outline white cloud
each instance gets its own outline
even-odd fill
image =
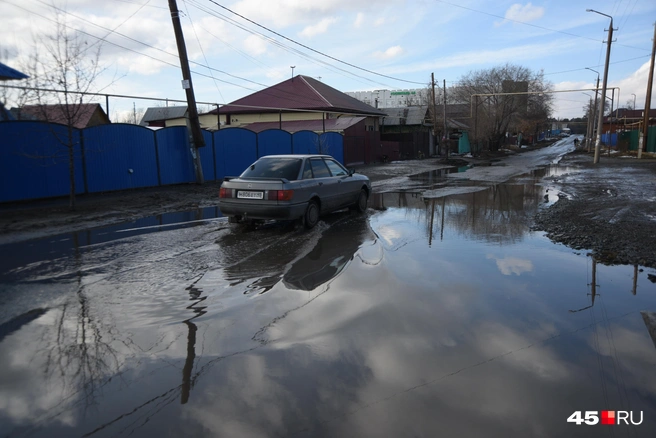
[[[393,46],[389,48],[383,52],[379,51],[375,52],[374,55],[376,58],[383,59],[390,59],[398,56],[404,53],[404,49],[401,46],[397,45],[398,46]]]
[[[261,55],[267,52],[267,44],[263,39],[256,35],[251,35],[245,39],[243,44],[247,52],[252,55]]]
[[[512,257],[497,258],[489,253],[486,257],[488,259],[494,259],[500,272],[504,275],[510,275],[514,274],[519,276],[523,273],[533,271],[533,263],[529,260],[521,259]]]
[[[359,12],[356,17],[354,24],[354,27],[359,28],[360,28],[364,21],[364,14],[361,12]]]
[[[325,18],[320,21],[316,24],[305,27],[300,33],[300,35],[311,38],[312,37],[319,34],[325,33],[331,25],[338,21],[332,17],[328,17],[330,18]]]
[[[545,11],[543,7],[533,6],[530,2],[525,5],[517,3],[514,4],[506,11],[505,16],[506,20],[511,20],[524,22],[528,22],[536,20],[542,17]],[[508,21],[503,21],[495,22],[495,25],[498,26],[502,25]]]
[[[373,2],[366,0],[342,0],[320,1],[292,0],[280,0],[276,1],[266,0],[240,0],[232,9],[255,21],[273,23],[279,27],[287,27],[301,23],[314,21],[318,17],[340,14],[346,11],[377,11],[389,5],[397,4],[399,0],[380,0]]]

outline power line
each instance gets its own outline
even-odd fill
[[[126,47],[114,42],[110,41],[105,38],[99,37],[88,32],[70,26],[63,23],[65,27],[88,36],[92,38],[101,40],[106,43],[151,59],[179,69],[179,65],[166,61],[130,48]],[[52,22],[56,22],[55,20],[10,2],[8,3],[31,14],[35,15]],[[113,32],[139,43],[168,54],[172,56],[176,56],[162,50],[121,34],[118,32]],[[241,88],[242,88],[252,91],[257,91],[241,85],[228,81],[220,79],[216,79],[218,81]],[[210,76],[199,72],[192,72],[196,75],[214,79]],[[243,78],[238,78],[246,81],[253,82]],[[195,64],[203,66],[202,64],[196,63]],[[225,74],[230,75],[230,74],[224,72]],[[257,84],[259,85],[266,86],[262,84]],[[101,27],[103,26],[97,25],[95,25]],[[206,66],[204,66],[210,68],[212,67]]]
[[[188,11],[187,3],[183,0],[185,7],[185,11],[193,30],[195,36],[202,54],[206,64],[213,79],[213,81],[222,100],[225,100],[212,73],[212,69],[208,67],[210,66],[208,61],[197,33],[193,22],[191,16]]]
[[[213,0],[208,0],[208,1],[229,12],[243,19],[284,39],[300,46],[306,49],[335,61],[356,69],[378,76],[397,81],[415,84],[425,85],[426,83],[407,80],[394,77],[375,72],[344,61],[320,51],[312,48],[304,44],[287,37],[246,17],[220,4]]]
[[[115,34],[129,40],[178,59],[178,55],[169,52],[131,37],[120,32],[92,22],[84,18],[67,11],[46,3],[40,0],[36,1],[52,8],[58,11],[67,14],[81,21],[109,32],[105,37],[99,37],[76,28],[66,25],[69,29],[85,34],[99,40],[118,47],[150,58],[175,67],[179,67],[177,65],[129,48],[122,46],[107,39],[110,34]],[[194,61],[190,61],[192,64],[209,69],[228,76],[263,87],[269,87],[267,85],[241,77],[229,73]],[[257,91],[246,87],[223,80],[217,79],[212,76],[196,73],[202,76],[252,91]],[[52,19],[12,3],[11,4],[30,13],[54,22]]]
[[[333,65],[319,59],[313,57],[298,49],[288,46],[277,40],[262,33],[253,30],[246,27],[234,20],[218,12],[208,9],[192,0],[189,2],[200,10],[220,19],[241,29],[250,34],[259,36],[270,43],[284,50],[297,55],[314,63],[318,63],[333,71],[345,73],[353,77],[365,80],[365,81],[386,87],[393,88],[389,85],[374,81],[364,76],[359,75],[350,71]]]

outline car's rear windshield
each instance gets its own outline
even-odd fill
[[[240,176],[242,178],[248,177],[255,178],[284,178],[288,180],[296,180],[298,177],[302,161],[301,159],[291,158],[262,158],[247,168]]]

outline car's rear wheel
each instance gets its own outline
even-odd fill
[[[352,207],[352,210],[354,210],[360,213],[364,213],[367,209],[368,197],[367,193],[363,188],[359,193],[357,201]]]
[[[318,223],[319,217],[319,207],[316,201],[309,201],[304,217],[304,225],[306,229],[310,229],[314,227]]]

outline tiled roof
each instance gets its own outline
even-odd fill
[[[312,110],[319,111],[340,112],[358,115],[372,115],[379,116],[385,114],[380,111],[358,100],[311,77],[299,75],[285,81],[237,100],[220,108],[221,113],[239,114],[250,113],[275,112],[282,110]],[[216,110],[212,110],[210,114],[216,114]]]
[[[280,125],[283,130],[293,133],[305,130],[317,132],[323,131],[325,121],[325,131],[336,132],[341,132],[365,119],[365,117],[341,117],[336,119],[316,120],[283,121],[281,125],[280,122],[258,122],[240,126],[242,128],[248,129],[257,133],[270,129],[280,129]]]

